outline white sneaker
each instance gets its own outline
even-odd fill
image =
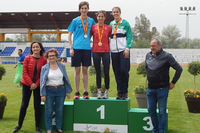
[[[107,99],[108,97],[108,91],[105,91],[104,96],[103,94],[103,99]]]
[[[97,99],[101,99],[102,98],[101,93],[102,92],[97,92]]]

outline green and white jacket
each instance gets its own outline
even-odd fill
[[[117,25],[118,21],[116,23],[114,19],[112,22],[111,20],[110,25],[112,29],[112,32],[110,40],[110,48],[111,52],[119,52],[123,51],[127,49],[129,50],[133,45],[133,37],[130,25],[129,25],[128,21],[127,21],[123,19],[122,19],[118,27],[116,35],[118,37],[115,39],[113,39],[113,33],[114,35],[113,26],[113,22],[114,24],[114,30]]]

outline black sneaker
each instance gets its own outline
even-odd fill
[[[123,94],[122,95],[122,100],[126,100],[128,96],[127,97],[127,93]]]
[[[36,133],[41,133],[40,128],[38,127],[36,127]]]
[[[14,133],[18,132],[21,128],[22,126],[19,125],[15,127],[13,131],[13,133]]]
[[[62,131],[60,131],[56,129],[56,132],[59,133],[65,133]]]
[[[88,92],[86,90],[83,94],[83,98],[85,99],[89,99],[88,94]]]
[[[75,94],[74,99],[79,99],[80,95],[79,91],[78,90]]]
[[[122,94],[120,93],[118,93],[116,98],[117,100],[121,100],[122,98]]]

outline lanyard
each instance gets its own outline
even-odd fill
[[[87,38],[87,34],[88,24],[88,16],[86,19],[86,28],[83,21],[82,16],[80,16],[80,17],[82,24],[84,32],[84,37]]]
[[[99,25],[98,23],[97,25],[98,32],[99,42],[101,42],[103,34],[104,28],[104,24],[103,26],[100,34]]]
[[[116,26],[116,28],[114,28],[114,21],[113,24],[113,32],[115,33],[113,33],[116,38],[116,36],[117,30],[120,23],[122,19],[123,18],[120,18]]]

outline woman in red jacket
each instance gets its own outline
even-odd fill
[[[102,99],[107,99],[108,97],[109,81],[110,83],[109,77],[110,59],[110,53],[109,42],[109,38],[111,34],[111,29],[109,25],[104,24],[104,22],[106,18],[106,12],[102,10],[97,12],[97,19],[98,23],[94,25],[92,25],[91,34],[93,37],[93,45],[92,49],[93,55],[93,60],[96,72],[96,82],[98,90],[97,97],[99,99],[104,98]],[[105,92],[103,96],[101,96],[101,59],[103,63],[104,73],[105,91]]]
[[[34,100],[35,118],[36,133],[40,133],[39,125],[40,121],[41,113],[41,107],[40,102],[41,104],[40,91],[40,77],[41,67],[47,63],[47,61],[45,57],[43,57],[43,55],[45,51],[42,45],[42,43],[38,42],[32,42],[31,45],[30,51],[30,55],[26,56],[24,60],[23,67],[23,74],[21,82],[23,84],[22,91],[22,99],[21,108],[20,108],[18,124],[13,131],[13,133],[16,132],[21,129],[25,115],[26,115],[26,111],[29,104],[30,98],[33,90]]]

